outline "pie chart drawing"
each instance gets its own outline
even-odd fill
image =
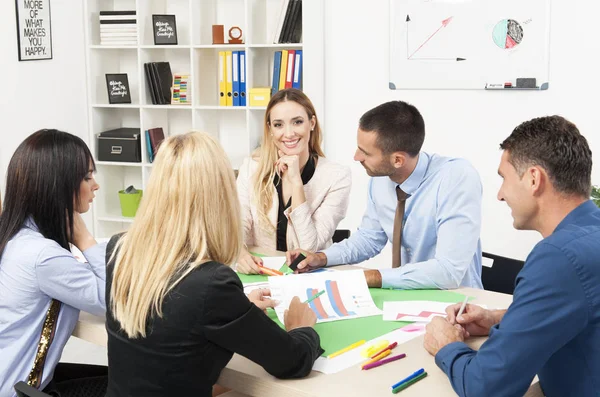
[[[516,21],[512,19],[505,19],[500,21],[495,25],[492,35],[494,43],[501,49],[510,49],[516,47],[522,41],[523,37],[523,29],[521,25]]]

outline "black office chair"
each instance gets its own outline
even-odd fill
[[[493,291],[512,295],[514,291],[516,278],[518,274],[523,267],[524,263],[523,261],[483,252],[481,256],[493,260],[493,267],[482,266],[482,283],[485,290]]]
[[[332,239],[333,243],[337,243],[342,241],[350,237],[350,230],[344,229],[337,229],[334,233]]]
[[[40,391],[37,389],[28,385],[26,382],[21,381],[14,385],[14,388],[18,397],[51,397],[50,395]]]

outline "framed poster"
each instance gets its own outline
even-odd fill
[[[122,74],[106,74],[107,91],[108,95],[109,104],[127,104],[131,103],[131,98],[130,91],[127,74],[126,73]]]
[[[176,20],[176,15],[152,15],[153,24],[154,40],[154,45],[177,45],[178,43],[177,37]]]
[[[50,0],[15,0],[16,12],[16,20],[19,61],[35,60],[52,59],[52,47],[50,9]]]

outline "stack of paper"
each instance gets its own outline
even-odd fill
[[[103,45],[121,46],[130,45],[137,45],[137,37],[138,33],[137,28],[137,22],[136,11],[100,11],[99,15],[100,31],[100,44]]]

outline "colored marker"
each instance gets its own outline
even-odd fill
[[[280,272],[279,271],[261,266],[259,266],[259,270],[260,274],[265,274],[271,276],[281,276],[284,274]]]
[[[322,295],[324,292],[325,294],[325,290],[322,290],[305,301],[304,303],[309,303],[311,302]]]
[[[425,372],[423,368],[422,368],[417,371],[413,373],[413,374],[402,380],[393,385],[392,384],[392,389],[393,389],[399,386],[404,383],[409,381]]]
[[[386,357],[391,354],[391,350],[385,350],[385,351],[371,359],[362,364],[362,368],[363,370],[365,366],[376,362]]]
[[[385,348],[381,350],[375,354],[371,356],[371,358],[375,358],[378,355],[382,353],[387,350],[391,350],[395,348],[397,346],[397,342],[395,342],[389,345]]]
[[[357,347],[362,345],[362,344],[366,343],[366,340],[361,340],[347,347],[333,353],[327,356],[328,358],[329,359],[330,359],[345,353]]]
[[[427,372],[423,372],[423,373],[407,382],[404,383],[393,389],[391,392],[395,394],[407,388],[413,384],[426,377],[427,376]]]
[[[362,368],[363,370],[367,370],[386,364],[403,358],[407,355],[403,353],[403,354],[398,355],[388,358],[364,365]]]

